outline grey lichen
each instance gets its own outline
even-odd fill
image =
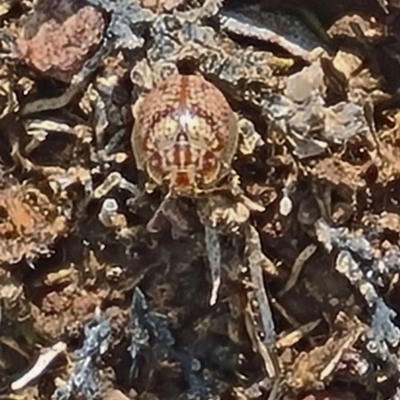
[[[394,371],[400,371],[400,366],[393,349],[398,347],[400,340],[400,329],[392,322],[397,313],[388,306],[378,292],[377,288],[382,282],[381,275],[388,272],[398,265],[398,261],[393,263],[393,255],[397,253],[397,249],[391,252],[386,259],[375,258],[372,252],[372,247],[368,240],[363,234],[351,235],[347,229],[330,227],[325,221],[319,220],[316,224],[317,235],[320,241],[330,253],[334,246],[340,250],[336,260],[336,270],[345,276],[364,298],[370,310],[370,328],[364,336],[366,350],[389,364]]]
[[[368,124],[362,107],[351,102],[341,102],[327,108],[324,97],[326,89],[323,79],[324,74],[321,67],[317,62],[288,78],[286,89],[283,94],[272,93],[264,95],[261,101],[261,107],[265,115],[274,122],[275,126],[287,136],[289,141],[293,144],[295,154],[300,158],[305,158],[323,154],[327,148],[329,143],[344,143],[356,135],[363,135],[369,132]]]
[[[92,4],[100,7],[109,13],[111,18],[107,31],[108,34],[116,39],[115,48],[118,48],[132,50],[143,46],[144,40],[142,36],[145,30],[154,19],[155,15],[150,10],[143,8],[138,0],[126,1],[128,0],[87,0]]]
[[[110,320],[97,308],[94,320],[88,323],[84,328],[85,338],[84,342],[81,348],[75,351],[74,356],[76,362],[72,373],[67,381],[64,385],[57,388],[52,397],[53,400],[66,400],[80,396],[89,400],[94,400],[100,398],[101,394],[101,384],[95,367],[98,357],[106,353],[108,346],[108,338],[110,334]]]

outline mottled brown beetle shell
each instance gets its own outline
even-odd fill
[[[200,76],[174,74],[163,81],[150,91],[138,107],[136,118],[132,134],[132,146],[138,169],[145,171],[156,184],[161,186],[167,184],[171,192],[184,195],[192,195],[198,191],[209,189],[219,182],[221,178],[229,172],[232,160],[236,150],[238,139],[237,119],[224,96],[216,87]]]

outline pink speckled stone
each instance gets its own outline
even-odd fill
[[[58,79],[68,83],[74,75],[79,72],[83,65],[95,52],[101,41],[105,27],[105,20],[100,10],[76,0],[42,0],[37,4],[33,13],[28,16],[20,30],[17,39],[17,44],[24,62],[31,67],[46,76]]]

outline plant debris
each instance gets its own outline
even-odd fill
[[[400,399],[400,157],[399,61],[400,57],[400,3],[394,0],[342,1],[289,0],[285,1],[189,0],[12,0],[0,4],[0,349],[0,397],[6,399],[70,400],[177,400],[262,400],[331,400]]]

